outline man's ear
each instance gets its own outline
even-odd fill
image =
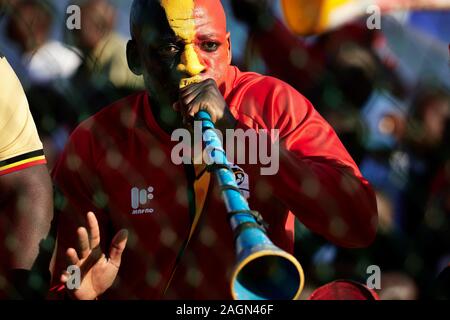
[[[137,46],[135,40],[134,41],[133,39],[128,41],[126,51],[127,60],[129,69],[136,75],[139,76],[143,74],[142,70],[142,66],[141,63]]]
[[[229,31],[226,36],[227,41],[228,45],[228,64],[230,65],[232,61],[232,49],[230,33]]]

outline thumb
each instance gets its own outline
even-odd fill
[[[119,267],[121,263],[121,257],[124,250],[125,249],[128,238],[128,232],[126,229],[122,229],[115,235],[112,241],[110,249],[109,256],[111,263],[117,267]]]

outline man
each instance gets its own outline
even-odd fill
[[[79,5],[81,10],[81,29],[66,30],[67,40],[80,49],[84,57],[84,62],[76,77],[84,76],[94,83],[100,81],[110,81],[116,88],[143,89],[143,82],[142,77],[138,77],[129,70],[126,59],[126,39],[114,31],[116,21],[117,11],[113,4],[108,0],[77,0],[71,2],[75,5]]]
[[[66,270],[66,261],[81,268],[81,284],[77,290],[67,290],[61,285],[54,287],[75,299],[116,298],[160,299],[165,298],[213,299],[230,298],[228,278],[233,269],[235,257],[232,234],[216,184],[202,165],[175,165],[171,160],[171,151],[177,143],[171,140],[170,134],[185,123],[189,126],[194,115],[201,109],[208,111],[218,128],[266,129],[279,128],[281,137],[280,168],[275,176],[261,176],[259,165],[241,165],[248,178],[250,207],[260,212],[269,225],[268,234],[274,243],[292,253],[294,214],[308,227],[337,244],[349,247],[368,246],[374,238],[377,220],[375,199],[372,190],[330,127],[303,96],[281,81],[253,73],[243,73],[231,64],[231,45],[224,10],[219,0],[134,0],[131,13],[131,39],[126,47],[129,67],[135,74],[144,76],[147,90],[118,102],[100,112],[81,125],[74,133],[55,170],[54,179],[66,200],[61,208],[54,280],[75,285],[74,279]],[[79,250],[71,248],[78,242]]]
[[[51,181],[47,170],[45,156],[28,105],[24,92],[18,79],[6,60],[0,52],[0,203],[0,277],[3,283],[0,287],[0,298],[43,298],[46,293],[50,279],[48,263],[42,254],[51,252],[52,248],[44,248],[47,242],[43,242],[49,233],[53,210],[52,191]]]
[[[79,56],[74,50],[67,47],[60,42],[51,39],[51,33],[54,20],[55,9],[50,1],[44,0],[16,0],[10,4],[11,8],[7,25],[7,35],[9,39],[17,44],[22,56],[22,61],[27,73],[25,80],[29,83],[22,83],[26,88],[33,85],[42,84],[46,85],[50,82],[68,78],[72,76],[81,63]]]
[[[5,30],[10,41],[14,42],[19,50],[20,60],[13,68],[20,79],[25,91],[32,115],[38,131],[39,136],[44,146],[48,168],[51,169],[62,150],[71,131],[79,122],[75,108],[65,101],[73,101],[66,93],[60,91],[67,85],[62,85],[61,80],[71,77],[81,63],[79,56],[74,50],[51,38],[52,28],[54,26],[56,10],[51,0],[3,0],[6,21]],[[0,51],[3,44],[1,42]]]

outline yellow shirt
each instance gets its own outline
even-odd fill
[[[43,146],[39,138],[36,127],[29,109],[28,103],[24,92],[19,80],[5,58],[0,54],[0,176],[12,172],[27,168],[34,165],[46,163],[43,151]]]

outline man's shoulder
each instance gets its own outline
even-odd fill
[[[294,93],[299,96],[303,97],[301,93],[300,93],[290,85],[282,80],[271,76],[263,75],[258,73],[252,72],[242,72],[238,71],[238,75],[234,84],[233,91],[234,93],[243,92],[245,95],[242,97],[251,97],[255,95],[262,97],[272,96],[275,94],[281,94],[285,93],[290,94]]]
[[[298,111],[303,106],[306,111],[306,106],[310,104],[308,99],[290,85],[280,79],[273,77],[251,72],[241,72],[238,76],[231,94],[229,101],[233,107],[237,109],[238,113],[243,113],[251,117],[258,117],[263,114],[266,116],[273,115],[278,115],[293,111],[294,104]]]

